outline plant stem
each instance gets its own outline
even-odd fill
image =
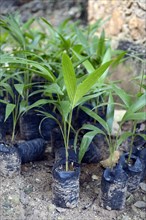
[[[144,78],[144,68],[142,71],[142,78],[140,82],[140,88],[139,91],[141,95],[142,92],[142,86]]]
[[[131,157],[132,151],[132,146],[134,139],[134,135],[136,128],[136,124],[137,124],[134,120],[133,125],[134,123],[133,128],[133,133],[130,144],[130,148],[129,152],[128,161],[129,162]]]
[[[70,132],[71,128],[72,114],[72,110],[69,115],[68,125],[68,129],[66,139],[66,147],[65,145],[66,151],[66,171],[68,171],[68,163],[69,163],[68,159],[69,155],[68,154],[69,144]]]
[[[16,104],[19,103],[20,103],[20,96],[18,96],[18,100],[15,95],[14,100],[14,102],[16,106],[13,112],[12,111],[13,120],[12,124],[13,122],[12,134],[11,141],[13,142],[15,137],[16,127],[17,122],[19,117],[19,105]]]
[[[66,171],[68,171],[68,151],[67,138],[67,123],[68,122],[64,121],[64,138],[63,136],[64,139],[65,149],[66,163]]]

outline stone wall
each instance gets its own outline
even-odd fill
[[[102,18],[104,20],[108,19],[103,26],[98,31],[100,35],[101,29],[105,29],[106,36],[111,38],[112,47],[124,50],[126,50],[131,54],[138,56],[143,59],[146,59],[146,0],[88,0],[88,21],[90,24],[95,23],[98,19]],[[139,86],[135,82],[132,78],[135,77],[143,72],[146,73],[146,65],[141,63],[139,60],[130,58],[126,61],[118,66],[112,73],[110,78],[113,80],[121,80],[121,87],[127,92],[131,94],[136,94],[139,90]]]
[[[106,19],[109,18],[109,20],[105,23],[104,27],[107,35],[111,37],[116,40],[116,39],[129,40],[136,43],[145,44],[146,42],[146,0],[88,0],[88,19],[89,23],[93,23],[99,19],[100,18]]]
[[[130,40],[130,41],[142,44],[146,43],[146,0],[0,0],[0,14],[3,15],[8,13],[17,11],[20,13],[21,17],[24,22],[31,17],[38,17],[42,16],[48,19],[53,25],[57,25],[65,19],[69,17],[75,21],[80,19],[83,24],[89,23],[93,23],[99,19],[99,18],[103,18],[103,20],[109,19],[103,27],[105,28],[106,34],[114,39]]]
[[[110,18],[105,24],[102,28],[104,28],[106,32],[106,36],[111,37],[113,47],[134,52],[136,54],[142,54],[140,57],[146,59],[146,49],[144,45],[146,44],[146,0],[0,0],[0,14],[4,15],[8,13],[18,11],[20,14],[23,22],[27,21],[30,17],[38,17],[42,16],[49,20],[50,24],[57,25],[65,19],[69,17],[74,21],[78,20],[80,19],[82,24],[93,23],[102,17],[104,20],[110,17]],[[123,81],[121,85],[125,90],[134,94],[138,90],[132,81],[131,83],[131,77],[139,74],[143,71],[146,71],[146,67],[142,66],[138,62],[132,60],[132,61],[122,64],[113,73],[111,79],[116,80],[121,80]],[[101,30],[98,31],[101,33]]]
[[[9,13],[18,12],[20,13],[21,19],[24,22],[28,20],[29,18],[34,17],[44,17],[49,20],[51,24],[56,26],[66,19],[70,18],[74,21],[78,20],[80,19],[82,24],[86,24],[87,22],[87,4],[88,0],[0,0],[0,13],[1,15],[5,15]]]

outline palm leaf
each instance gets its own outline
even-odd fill
[[[83,82],[78,85],[76,91],[73,105],[75,106],[78,101],[91,90],[92,87],[96,84],[98,80],[101,76],[106,70],[112,62],[113,61],[110,61],[106,63],[101,66],[93,72],[87,76],[87,77]]]
[[[63,73],[64,81],[68,95],[71,103],[73,103],[75,95],[76,89],[76,78],[72,62],[71,61],[67,54],[64,53],[62,57],[62,65]]]

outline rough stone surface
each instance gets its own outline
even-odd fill
[[[70,1],[62,0],[63,1],[57,0],[10,0],[4,1],[6,0],[0,0],[0,6],[1,4],[0,11],[2,15],[4,15],[9,13],[18,11],[20,13],[22,21],[24,22],[28,20],[29,18],[34,17],[44,17],[48,19],[50,23],[54,25],[58,25],[59,23],[65,19],[70,18],[75,21],[75,20],[80,19],[84,25],[87,21],[87,0],[68,0]]]
[[[140,182],[140,187],[145,193],[146,191],[146,184],[142,182],[141,184]]]
[[[62,22],[65,19],[69,17],[74,21],[81,20],[82,24],[86,24],[87,23],[91,24],[100,19],[107,20],[104,25],[101,26],[101,28],[97,29],[99,36],[103,27],[105,30],[106,36],[111,38],[111,45],[113,49],[120,48],[118,49],[126,50],[133,55],[139,56],[141,53],[140,58],[145,59],[146,57],[146,0],[61,0],[63,1],[57,0],[0,0],[0,13],[4,15],[10,12],[19,11],[21,16],[22,21],[26,21],[28,18],[35,17],[45,17],[51,24],[56,26]],[[122,80],[121,87],[132,94],[136,94],[139,88],[136,84],[131,81],[131,77],[134,77],[146,69],[138,60],[131,60],[126,63],[119,65],[118,69],[114,70],[112,74],[112,80]]]
[[[146,43],[146,1],[144,0],[101,0],[103,1],[95,0],[88,0],[88,19],[89,23],[93,23],[99,19],[101,18],[104,20],[111,18],[105,23],[104,27],[107,34],[111,37],[124,39],[128,39],[132,41],[136,41],[139,43]]]
[[[102,18],[105,23],[99,30],[99,34],[103,28],[105,29],[107,36],[112,37],[113,44],[121,39],[123,40],[136,41],[137,43],[144,44],[146,43],[146,0],[61,0],[18,0],[0,0],[0,12],[3,16],[8,13],[17,11],[20,13],[22,21],[26,21],[32,17],[44,17],[49,20],[50,24],[56,25],[60,24],[65,18],[70,18],[75,21],[80,19],[82,24],[86,24],[88,22],[93,23]]]
[[[138,208],[146,208],[146,202],[142,201],[136,201],[138,202],[134,203],[134,206]]]

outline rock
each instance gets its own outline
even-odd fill
[[[146,183],[142,182],[141,182],[139,186],[140,186],[141,189],[145,192],[146,192]]]
[[[92,176],[92,180],[98,180],[99,179],[98,176],[93,174]]]
[[[21,166],[21,171],[26,172],[28,171],[28,167],[24,165]]]
[[[62,213],[66,211],[66,209],[64,208],[56,207],[56,210],[60,213]]]
[[[145,0],[139,0],[141,1],[137,0],[137,5],[142,9],[145,11],[146,11],[146,4]]]
[[[86,189],[90,189],[90,186],[88,185],[87,184]]]
[[[127,197],[129,198],[126,199],[126,203],[128,204],[132,204],[134,200],[134,198],[133,194],[129,194],[131,195]]]
[[[127,8],[131,8],[134,2],[132,1],[134,0],[129,0],[127,3]]]
[[[145,219],[146,217],[146,212],[144,212],[140,211],[140,215],[142,219]]]
[[[81,23],[86,24],[87,22],[87,0],[76,0],[78,1],[70,0],[69,1],[63,0],[62,1],[56,0],[40,0],[42,1],[36,0],[11,0],[3,1],[5,0],[0,0],[1,10],[1,14],[4,15],[8,13],[13,12],[12,13],[16,11],[20,13],[21,20],[24,22],[26,21],[33,16],[36,17],[44,17],[52,23],[53,25],[60,24],[61,21],[63,21],[69,17],[73,20],[75,20],[80,19]]]
[[[125,50],[128,51],[128,54],[135,55],[140,54],[137,56],[141,57],[143,59],[145,59],[146,57],[145,50],[145,46],[142,45],[137,43],[133,43],[132,41],[122,40],[120,40],[118,45],[117,49],[121,50]],[[128,64],[131,65],[131,63]]]
[[[113,41],[117,39],[118,40],[120,39],[127,39],[141,42],[143,45],[143,40],[145,37],[145,17],[146,5],[145,0],[123,0],[125,1],[119,0],[111,0],[109,5],[109,0],[100,1],[94,0],[88,0],[88,19],[89,23],[95,23],[97,20],[102,18],[105,22],[106,20],[105,25],[101,26],[104,27],[105,33],[111,37],[114,37]],[[128,26],[128,31],[124,29],[124,25]],[[100,33],[101,29],[102,28],[99,28],[98,33]],[[122,34],[122,38],[121,37],[121,32]],[[129,24],[130,22],[130,26],[129,28]]]
[[[40,179],[36,178],[35,181],[36,183],[40,183],[42,181]]]
[[[30,2],[31,1],[33,0],[16,0],[15,3],[15,4],[19,6]]]
[[[131,207],[133,212],[136,214],[138,213],[138,212],[137,208],[133,205]]]
[[[76,17],[79,18],[80,16],[80,11],[78,7],[72,7],[69,11],[69,15],[72,16],[74,16],[76,13]]]
[[[39,1],[33,3],[31,8],[31,12],[34,13],[38,12],[39,10],[43,10],[44,6],[43,8],[43,4],[40,3],[42,2],[37,2]]]
[[[97,188],[95,188],[94,191],[95,194],[99,194],[99,189]]]
[[[129,26],[130,30],[134,29],[138,27],[138,22],[139,20],[134,14],[129,21]]]
[[[64,217],[60,216],[58,216],[57,220],[64,220]]]
[[[8,210],[12,209],[12,205],[11,202],[6,200],[2,205],[3,208],[7,210]]]
[[[143,19],[141,18],[145,17],[145,13],[146,13],[143,9],[142,11],[141,8],[138,8],[135,12],[135,14],[138,18]]]
[[[24,192],[27,194],[31,194],[29,193],[33,192],[33,186],[31,185],[27,185],[27,186],[24,190]]]
[[[19,195],[12,195],[11,200],[13,204],[13,205],[17,205],[21,202],[20,201]]]
[[[38,219],[40,216],[40,210],[37,210],[35,209],[33,214],[33,218],[36,219]]]
[[[142,201],[136,201],[138,202],[134,203],[134,206],[138,208],[146,208],[146,202]]]
[[[123,19],[121,13],[121,12],[117,9],[113,11],[111,19],[109,23],[108,22],[108,26],[107,33],[111,35],[115,35],[119,34],[122,29],[123,23]]]
[[[125,215],[123,215],[122,218],[122,220],[131,220],[131,218],[129,216]],[[121,218],[119,219],[121,220]]]
[[[128,16],[130,16],[132,13],[132,9],[131,8],[129,9],[127,8],[126,12],[125,10],[125,15]]]
[[[49,213],[53,213],[55,211],[56,207],[55,205],[51,204],[49,204],[47,208],[49,212]]]
[[[22,191],[20,194],[20,200],[23,205],[27,205],[29,202],[28,196]]]
[[[134,40],[136,40],[140,39],[141,35],[143,35],[145,31],[142,27],[144,26],[145,21],[141,20],[141,19],[134,15],[133,15],[129,21],[129,30],[131,31],[131,35]]]

